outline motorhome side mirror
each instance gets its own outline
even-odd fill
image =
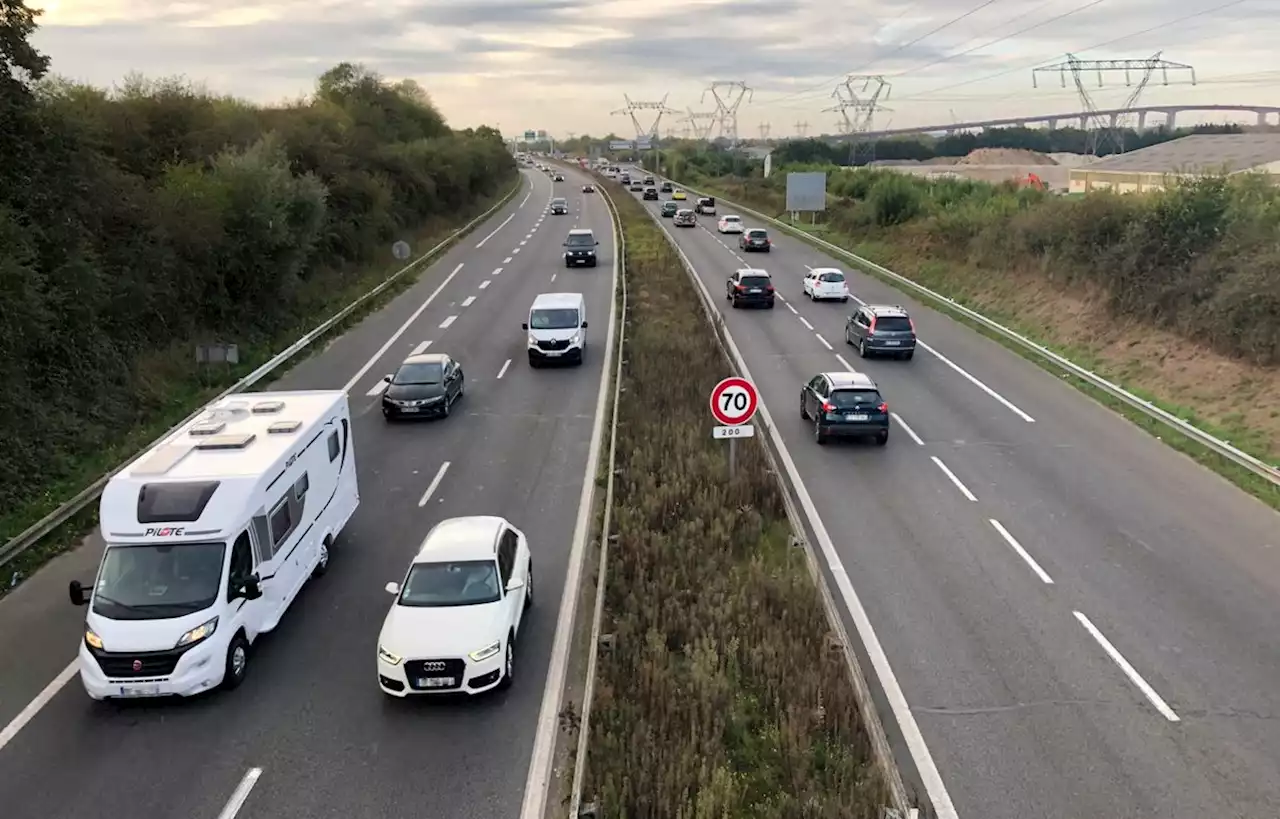
[[[505,588],[506,592],[510,593],[519,590],[525,586],[525,581],[520,578],[512,578],[507,584]]]
[[[522,324],[522,329],[526,330],[526,332],[529,328],[529,324],[526,322]]]
[[[398,583],[392,582],[388,582],[384,588],[386,592],[390,594],[395,595],[399,594],[400,589]]]
[[[68,589],[70,599],[73,605],[82,606],[88,604],[88,598],[85,593],[85,590],[81,582],[77,580],[71,580]]]

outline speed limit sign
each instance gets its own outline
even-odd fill
[[[716,421],[725,426],[738,426],[746,424],[754,417],[758,406],[758,392],[751,382],[739,377],[731,377],[720,381],[712,391],[710,401],[711,411]]]

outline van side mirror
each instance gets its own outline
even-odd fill
[[[527,330],[525,331],[529,330],[529,325],[526,321],[525,323],[522,323],[522,329]]]
[[[70,599],[73,605],[80,606],[87,605],[89,601],[88,597],[85,593],[85,589],[81,582],[77,580],[71,580],[68,589]]]
[[[240,596],[249,601],[260,599],[263,595],[261,588],[259,579],[255,576],[251,576],[246,579],[241,587]]]
[[[581,324],[581,328],[586,329],[588,326],[588,322],[584,320]]]
[[[386,592],[390,594],[395,595],[399,594],[400,590],[399,584],[394,582],[388,582],[384,587]]]
[[[525,587],[525,580],[521,578],[512,578],[507,584],[505,588],[506,593],[510,593]]]
[[[600,243],[597,239],[594,243],[594,246],[599,246]]]

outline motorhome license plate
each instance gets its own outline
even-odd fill
[[[452,677],[425,677],[418,680],[419,687],[424,688],[446,688],[456,686],[456,679]]]
[[[868,420],[868,414],[846,414],[844,418],[848,421],[859,422],[864,422]]]
[[[160,689],[159,685],[139,685],[135,686],[120,686],[120,694],[124,697],[143,697],[158,696]]]

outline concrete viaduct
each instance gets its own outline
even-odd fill
[[[1258,126],[1270,125],[1270,120],[1274,115],[1280,125],[1280,106],[1198,104],[1200,105],[1168,105],[1102,110],[1095,112],[1073,112],[1034,116],[1028,116],[927,126],[868,131],[858,135],[859,139],[892,137],[892,136],[940,132],[949,135],[966,130],[1005,127],[1027,127],[1034,124],[1044,124],[1051,130],[1057,128],[1060,122],[1072,122],[1082,129],[1087,128],[1090,119],[1096,117],[1108,118],[1111,128],[1116,128],[1121,117],[1137,115],[1139,131],[1146,129],[1148,114],[1162,115],[1164,125],[1171,129],[1175,128],[1178,114],[1185,112],[1254,112]]]

